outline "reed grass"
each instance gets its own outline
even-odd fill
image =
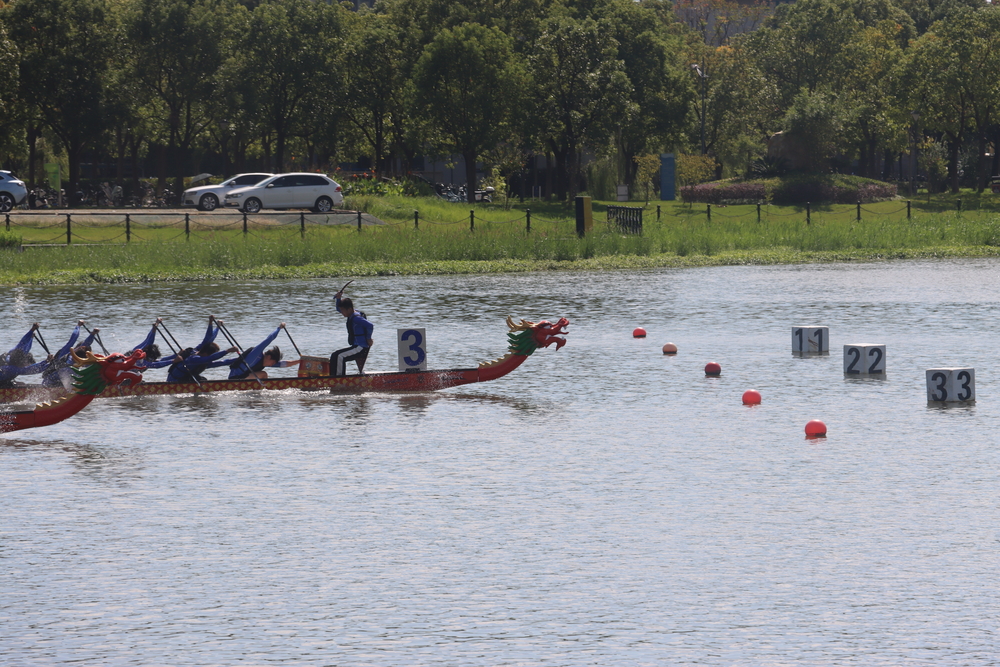
[[[595,231],[579,239],[570,210],[558,204],[532,203],[530,234],[524,208],[456,205],[437,200],[396,197],[356,198],[352,203],[388,224],[364,226],[360,233],[354,225],[307,225],[304,236],[297,224],[255,226],[244,235],[241,224],[198,230],[188,238],[175,224],[133,226],[133,242],[123,244],[122,227],[112,224],[74,225],[74,245],[0,251],[0,283],[130,282],[342,276],[347,275],[438,274],[577,269],[607,269],[857,260],[902,257],[1000,256],[1000,215],[987,199],[972,210],[950,210],[947,202],[936,210],[914,206],[911,220],[906,217],[905,204],[899,201],[865,205],[859,222],[855,206],[811,207],[808,222],[804,207],[762,207],[759,223],[756,206],[712,207],[711,219],[702,205],[662,204],[658,222],[655,204],[646,208],[642,235],[625,234],[604,223],[607,203],[595,204]],[[17,226],[8,235],[19,235],[24,243],[59,240],[58,225]],[[414,209],[419,210],[419,229],[414,226]],[[469,210],[475,210],[474,230],[470,226]]]

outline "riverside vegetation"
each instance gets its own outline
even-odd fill
[[[304,236],[296,224],[252,227],[245,236],[240,226],[194,233],[188,241],[176,225],[133,228],[136,240],[123,244],[121,224],[85,227],[86,244],[19,249],[21,245],[52,239],[53,227],[16,226],[0,235],[0,282],[7,284],[50,284],[298,278],[351,275],[443,274],[569,270],[626,269],[741,264],[762,264],[902,258],[1000,255],[1000,198],[964,192],[961,212],[955,197],[943,196],[912,202],[912,219],[906,218],[906,202],[898,200],[864,205],[858,222],[856,205],[811,206],[808,215],[804,206],[762,206],[758,223],[756,205],[713,207],[710,220],[705,205],[661,202],[661,220],[656,219],[656,202],[646,205],[642,235],[625,234],[605,222],[607,203],[596,203],[594,232],[578,239],[571,210],[559,204],[531,202],[531,232],[527,232],[526,206],[505,210],[495,206],[450,205],[430,198],[360,197],[349,203],[385,221],[386,225],[366,225],[360,233],[355,225],[308,225]],[[414,228],[414,208],[419,212],[419,228]],[[475,211],[474,229],[470,229],[470,209]]]

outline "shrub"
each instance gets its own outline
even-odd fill
[[[0,249],[16,249],[20,247],[22,243],[22,237],[12,232],[0,231]]]
[[[687,202],[697,202],[715,204],[725,204],[756,203],[768,199],[764,182],[726,182],[724,183],[707,183],[680,187],[681,198]]]
[[[799,204],[824,202],[829,203],[851,204],[858,202],[867,203],[894,198],[897,194],[897,185],[853,177],[832,175],[815,177],[792,177],[781,179],[717,182],[682,187],[680,191],[683,201],[716,204],[740,204],[770,201],[776,204]]]

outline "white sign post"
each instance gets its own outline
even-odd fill
[[[397,329],[398,361],[400,371],[427,370],[426,339],[424,328],[408,328],[406,329]]]

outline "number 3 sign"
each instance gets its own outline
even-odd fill
[[[397,329],[398,361],[400,371],[415,370],[426,370],[427,366],[426,353],[426,343],[425,328],[409,328],[407,329]]]

